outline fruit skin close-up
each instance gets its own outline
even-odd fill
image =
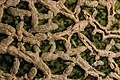
[[[0,80],[120,80],[120,0],[0,0]]]

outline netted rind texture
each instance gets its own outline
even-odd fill
[[[0,0],[0,80],[120,80],[120,0]]]

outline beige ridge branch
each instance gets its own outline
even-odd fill
[[[5,54],[7,53],[16,57],[14,59],[13,65],[10,70],[10,75],[9,73],[5,73],[2,71],[0,71],[0,79],[3,80],[25,80],[23,79],[29,80],[33,80],[36,75],[39,68],[44,74],[45,74],[43,78],[37,79],[36,77],[36,80],[74,80],[72,79],[67,79],[67,78],[73,70],[73,67],[76,65],[80,66],[84,71],[85,69],[85,76],[90,75],[98,78],[98,80],[113,80],[113,78],[117,79],[118,80],[120,79],[120,72],[118,64],[115,62],[114,58],[116,58],[120,57],[120,52],[116,52],[111,51],[112,46],[114,46],[118,49],[120,49],[120,44],[115,42],[114,39],[116,38],[120,38],[120,30],[109,30],[110,26],[112,25],[114,21],[119,21],[115,19],[114,15],[120,13],[120,10],[115,10],[115,8],[116,0],[78,0],[76,5],[74,11],[69,10],[64,4],[67,0],[57,0],[59,1],[51,0],[23,0],[21,1],[26,1],[30,4],[28,5],[29,9],[30,10],[26,10],[15,8],[16,5],[19,4],[20,0],[0,0],[0,22],[3,16],[5,7],[6,8],[8,8],[7,12],[11,15],[15,17],[15,16],[19,16],[22,20],[16,26],[16,30],[14,27],[7,24],[1,23],[0,24],[0,33],[8,35],[8,37],[0,41],[0,55]],[[94,36],[97,32],[98,33],[102,34],[102,40],[108,39],[109,38],[111,39],[110,43],[106,46],[105,50],[97,49],[96,46],[81,32],[84,32],[88,24],[92,25],[94,28],[93,32],[90,34]],[[66,31],[53,33],[50,31],[58,29],[59,27],[57,24],[52,22],[53,17],[57,15],[59,13],[61,13],[67,17],[73,20],[75,24],[70,26],[65,30]],[[57,58],[61,58],[64,60],[71,61],[69,62],[64,62],[67,64],[67,68],[65,69],[61,75],[52,74],[50,68],[43,62],[46,61],[56,60]],[[100,5],[107,8],[107,13],[108,13],[107,17],[108,21],[106,26],[101,25],[95,18],[97,16],[98,12],[95,8],[99,5]],[[32,64],[33,64],[33,66],[28,73],[27,73],[23,76],[19,78],[14,75],[19,71],[20,62],[19,58],[23,58],[26,61]],[[108,63],[110,67],[113,71],[104,78],[102,78],[106,75],[93,67],[100,65],[104,65],[104,62],[100,60],[99,61],[100,57],[107,57],[108,59]],[[91,65],[84,59],[80,56],[81,53],[87,50],[88,49],[91,51],[90,55],[96,55],[95,59],[96,61]],[[77,33],[80,40],[82,41],[83,45],[81,46],[76,46],[78,48],[72,48],[71,43],[72,34]],[[41,53],[40,47],[41,41],[45,41],[43,40],[47,40],[51,41],[49,43],[51,46],[48,52]],[[34,3],[38,2],[44,5],[48,8],[49,8],[48,12],[44,14],[38,12],[34,4],[36,4]],[[67,49],[66,52],[62,51],[56,51],[56,45],[55,40],[64,40],[64,44],[66,49]],[[32,24],[32,28],[28,30],[28,31],[24,29],[24,16],[32,17],[31,24]],[[95,10],[92,15],[88,12],[85,10],[81,10],[81,6],[84,6],[82,5],[87,5]],[[30,51],[27,51],[24,46],[27,42],[28,43],[33,46],[33,48],[34,52]],[[14,38],[15,36],[18,40],[18,48],[15,47],[10,45],[14,40],[13,36]],[[45,25],[40,25],[39,22],[40,19],[48,19],[48,23],[44,24]],[[85,20],[79,20],[78,14],[82,12],[84,13]],[[73,42],[75,46],[76,45],[77,44]],[[34,35],[32,34],[35,33]]]

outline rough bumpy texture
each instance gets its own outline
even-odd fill
[[[120,80],[120,0],[0,0],[0,80]]]

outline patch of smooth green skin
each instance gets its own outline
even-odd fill
[[[33,51],[32,45],[28,44],[30,43],[25,43],[24,46],[27,52],[28,51]]]
[[[115,43],[120,43],[120,39],[118,38],[116,38],[114,39]]]
[[[66,67],[67,69],[67,65],[66,65],[64,60],[60,58],[55,59],[57,60],[47,61],[45,62],[51,70],[52,74],[60,74],[58,75],[62,74],[65,69]]]
[[[26,1],[21,1],[20,3],[15,6],[20,9],[29,10],[29,3]]]
[[[1,34],[0,32],[0,41],[8,37],[9,36],[5,34]]]
[[[33,64],[31,64],[23,60],[20,62],[20,67],[18,73],[15,75],[18,77],[24,76],[27,72],[28,73],[31,68],[32,68]]]
[[[94,27],[92,25],[88,24],[82,33],[89,39],[92,40],[93,35],[91,34],[94,29]]]
[[[71,38],[70,42],[71,42],[73,48],[77,48],[79,46],[83,46],[84,45],[80,39],[79,40],[78,33],[74,33]],[[74,45],[73,41],[74,41],[76,45]]]
[[[90,65],[94,63],[95,61],[95,55],[90,55],[91,51],[87,49],[87,50],[81,53],[80,54],[83,59],[87,61]]]
[[[118,20],[120,20],[120,14],[115,14],[114,17]]]
[[[0,70],[2,70],[6,73],[10,73],[10,70],[13,64],[14,58],[14,57],[8,54],[1,54],[0,57]]]
[[[93,44],[97,47],[95,48],[104,50],[108,44],[109,44],[111,39],[105,39],[103,42],[102,37],[102,35],[97,33],[92,39],[93,39]],[[101,36],[101,40],[100,38]]]
[[[64,3],[66,7],[72,11],[74,11],[75,6],[76,8],[77,0],[66,0],[66,2]]]
[[[86,10],[88,13],[92,15],[95,10],[93,8],[86,5],[82,6],[80,6],[81,10],[82,12],[82,10]]]
[[[42,53],[47,52],[48,52],[51,46],[50,44],[49,46],[49,41],[47,40],[43,40],[45,41],[41,41],[40,49]]]
[[[118,0],[115,5],[115,9],[118,10],[120,9],[120,0]]]
[[[116,49],[116,46],[111,46],[113,47],[109,50],[116,53],[119,52],[120,52],[120,51],[117,47]]]
[[[89,75],[84,79],[80,79],[83,80],[97,80],[99,79],[90,75]]]
[[[118,58],[114,58],[114,59],[120,69],[120,57],[116,57]]]
[[[66,46],[65,48],[64,41],[62,40],[57,40],[55,41],[56,45],[56,51],[64,51],[65,53],[66,49]]]
[[[57,15],[53,17],[52,21],[54,22],[52,23],[56,23],[59,27],[55,30],[52,31],[52,33],[59,32],[61,32],[67,29],[70,25],[74,25],[74,24],[73,20],[70,19],[60,13],[57,14]]]
[[[79,20],[85,20],[85,19],[83,11],[81,11],[78,16],[79,18]]]
[[[21,21],[20,17],[16,16],[18,17],[14,17],[7,12],[7,9],[4,9],[4,13],[2,19],[2,21],[1,22],[5,24],[8,24],[16,28],[16,25]]]
[[[101,7],[103,6],[98,5],[96,9],[97,9],[98,12],[96,17],[95,18],[101,25],[106,26],[107,24],[108,19],[107,18],[107,8],[105,7]]]
[[[111,25],[110,30],[118,30],[120,28],[119,24],[120,25],[118,22],[113,22],[112,27]]]
[[[14,46],[18,48],[18,41],[16,37],[13,37],[14,40],[10,45]]]
[[[37,73],[34,78],[33,80],[35,80],[35,78],[42,78],[44,75],[42,71],[38,69],[37,72]]]
[[[60,0],[54,0],[52,1],[56,1],[56,2]]]
[[[116,0],[119,2],[120,2],[120,0]]]
[[[69,78],[72,79],[82,79],[84,76],[85,71],[80,67],[76,65],[73,67],[73,69],[71,73],[68,77],[69,80]]]
[[[31,21],[32,17],[30,17],[24,16],[24,24],[23,28],[28,31],[28,30],[32,28]]]
[[[47,23],[48,23],[48,19],[40,19],[39,21],[39,25],[43,25]]]
[[[119,52],[120,50],[114,46],[115,47],[112,47],[111,51],[115,52]],[[116,38],[114,39],[115,43],[120,43],[120,39],[118,38]]]
[[[106,74],[105,75],[104,77],[106,77],[111,71],[112,73],[112,70],[109,65],[108,62],[108,58],[104,57],[101,57],[100,60],[102,60],[104,63],[104,65],[100,65],[95,67],[97,70],[102,72]]]
[[[38,2],[34,4],[37,9],[39,13],[48,13],[48,11],[49,9],[44,5]]]
[[[103,42],[102,38],[102,34],[97,33],[94,35],[91,34],[94,29],[94,27],[89,24],[85,29],[83,33],[96,47],[98,49],[100,49],[104,50],[106,46],[106,45],[110,43],[110,39],[105,39]]]

